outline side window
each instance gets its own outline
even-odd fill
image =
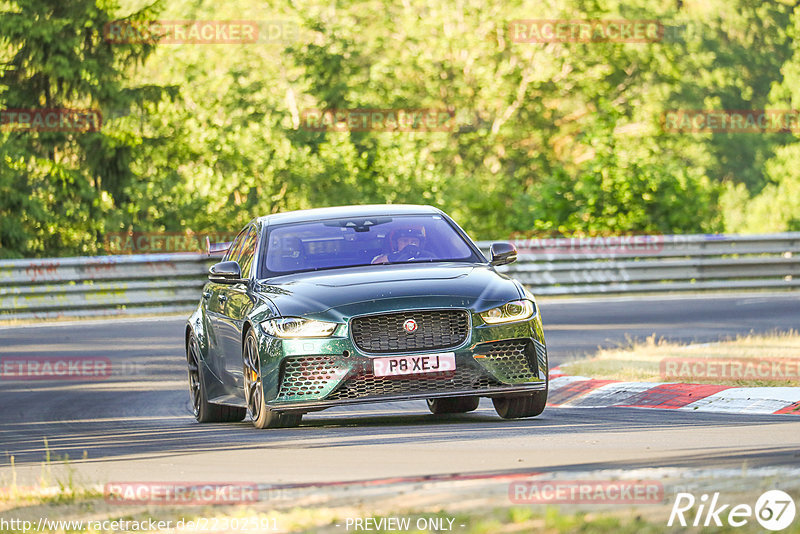
[[[243,278],[249,278],[254,258],[257,239],[257,232],[255,227],[251,226],[246,237],[243,241],[241,252],[238,260],[241,267]]]
[[[240,255],[244,240],[249,229],[249,226],[239,233],[233,241],[224,258],[223,261],[238,261]]]

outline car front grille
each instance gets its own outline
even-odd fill
[[[304,356],[285,359],[283,366],[283,376],[280,389],[275,401],[297,400],[323,394],[337,384],[348,371],[348,367],[340,365],[334,356]]]
[[[504,386],[496,380],[477,370],[465,368],[435,376],[419,376],[411,378],[377,377],[369,373],[354,377],[348,380],[325,400],[357,399],[361,398],[432,392],[463,391],[473,390],[477,392],[491,388]]]
[[[539,380],[539,359],[543,356],[544,346],[539,343],[535,345],[531,339],[512,339],[478,345],[475,350],[477,360],[485,367],[504,382],[509,383],[521,383]]]
[[[456,347],[465,342],[469,333],[469,313],[464,310],[421,310],[357,317],[351,320],[351,330],[354,343],[362,351],[374,353],[390,353],[444,349]],[[403,324],[411,319],[417,324],[417,329],[410,333],[405,330]]]

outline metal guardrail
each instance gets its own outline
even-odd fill
[[[0,320],[112,315],[180,312],[191,310],[199,301],[200,289],[205,284],[208,266],[215,261],[204,254],[179,254],[131,255],[0,261]]]
[[[537,295],[554,295],[730,289],[800,288],[800,232],[776,234],[750,235],[684,235],[618,236],[591,238],[571,238],[519,240],[515,242],[520,252],[518,262],[501,269],[522,282]],[[479,243],[487,248],[491,243]]]
[[[564,295],[725,289],[800,288],[800,232],[764,235],[706,235],[628,236],[570,239],[519,239],[514,241],[520,252],[518,262],[498,269],[520,280],[538,295]],[[0,261],[0,320],[153,313],[187,312],[197,305],[208,267],[215,260],[204,254],[181,253]],[[492,242],[478,242],[486,252]]]

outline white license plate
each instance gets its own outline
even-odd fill
[[[456,369],[455,353],[451,352],[441,353],[389,357],[373,358],[374,368],[373,374],[377,377],[384,376],[393,376],[412,375],[452,371]]]

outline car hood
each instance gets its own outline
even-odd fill
[[[282,316],[312,316],[340,321],[356,315],[405,309],[458,307],[481,311],[521,297],[521,293],[514,281],[487,265],[465,264],[403,264],[370,266],[286,275],[259,282],[259,291],[273,302]]]

